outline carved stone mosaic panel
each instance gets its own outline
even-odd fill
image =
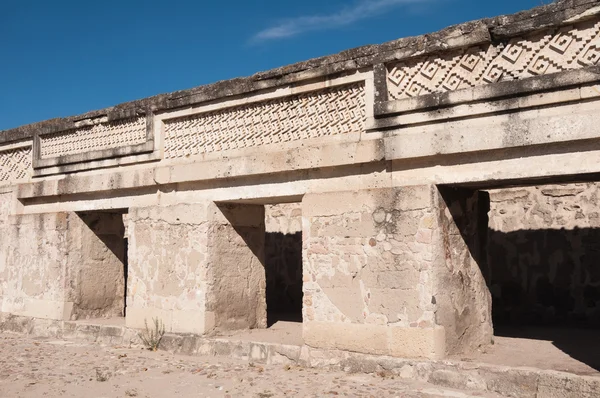
[[[146,118],[142,116],[105,123],[101,123],[46,135],[40,136],[40,158],[45,159],[61,156],[79,154],[94,151],[128,146],[146,143]]]
[[[364,82],[283,98],[271,100],[183,117],[165,121],[165,158],[173,158],[225,150],[260,146],[269,144],[293,141],[317,137],[331,136],[362,131],[365,123],[365,101]]]
[[[32,166],[32,146],[26,146],[26,147],[4,150],[0,146],[0,182],[9,182],[21,180],[28,178],[31,174]]]
[[[582,68],[597,64],[600,57],[600,21],[592,20],[577,24],[538,32],[522,37],[516,37],[506,43],[477,46],[461,50],[419,58],[388,65],[387,70],[387,80],[389,99],[396,100],[435,93],[439,93],[489,84],[502,81],[519,80],[535,76]]]

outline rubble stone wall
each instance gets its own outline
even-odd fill
[[[600,326],[600,211],[598,205],[600,185],[593,183],[584,184],[551,185],[490,191],[491,206],[489,216],[488,257],[489,268],[487,277],[494,300],[495,323],[575,324]]]

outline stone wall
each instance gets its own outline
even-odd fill
[[[222,109],[165,121],[165,158],[178,158],[206,153],[256,147],[263,149],[270,144],[280,144],[300,140],[321,137],[327,137],[363,131],[366,117],[365,104],[365,85],[361,83],[348,85],[235,107]],[[315,117],[315,115],[327,115],[327,117]]]
[[[13,199],[12,192],[0,192],[0,236],[3,237],[0,241],[0,273],[4,271],[7,265],[6,262],[6,256],[7,248],[5,243],[4,245],[4,240],[8,236],[9,230],[9,218],[10,210]],[[2,292],[0,290],[0,297],[2,296]],[[0,286],[2,286],[1,282]]]
[[[70,319],[72,304],[67,302],[69,237],[67,233],[69,213],[55,213],[53,214],[14,216],[6,218],[2,234],[2,249],[0,260],[0,290],[2,297],[2,311],[17,315],[30,316],[49,319]]]
[[[0,184],[4,184],[13,183],[26,180],[32,175],[32,146],[21,146],[16,148],[4,149],[9,146],[0,146]]]
[[[39,318],[70,319],[120,315],[123,308],[125,256],[129,259],[126,324],[137,329],[159,317],[169,332],[208,334],[232,329],[261,328],[267,325],[267,309],[285,311],[302,303],[303,337],[309,346],[395,356],[436,358],[471,351],[491,341],[491,310],[498,320],[595,324],[599,319],[600,295],[597,195],[595,186],[546,187],[492,191],[488,231],[486,195],[446,186],[497,186],[600,173],[600,137],[598,133],[600,94],[598,83],[600,1],[560,1],[534,11],[452,27],[438,33],[357,49],[240,79],[149,98],[69,118],[52,120],[0,133],[0,185],[15,194],[0,194],[0,295],[2,312]],[[73,212],[130,208],[126,226],[119,223],[117,215]],[[249,204],[302,199],[301,209],[295,205],[266,206]],[[123,234],[129,243],[126,256]]]
[[[598,208],[600,184],[585,184],[551,185],[490,191],[491,205],[489,216],[488,256],[489,270],[488,278],[494,301],[494,324],[567,324],[600,326],[600,212]]]
[[[485,212],[487,208],[486,195],[473,191],[424,185],[305,196],[303,201],[304,307],[304,343],[313,346],[395,356],[437,358],[445,355],[468,352],[492,343],[491,300],[478,262],[483,257],[487,223]]]

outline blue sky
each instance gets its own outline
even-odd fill
[[[367,44],[380,43],[398,38],[432,32],[456,23],[515,12],[541,5],[545,0],[307,0],[299,1],[277,0],[188,0],[106,0],[99,2],[80,0],[0,0],[0,130],[55,117],[69,116],[135,99],[241,76]]]

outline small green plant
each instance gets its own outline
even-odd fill
[[[153,351],[157,351],[161,340],[165,332],[165,328],[163,322],[157,318],[153,318],[154,328],[149,328],[146,318],[144,322],[145,324],[145,329],[138,334],[140,339],[147,349]]]

